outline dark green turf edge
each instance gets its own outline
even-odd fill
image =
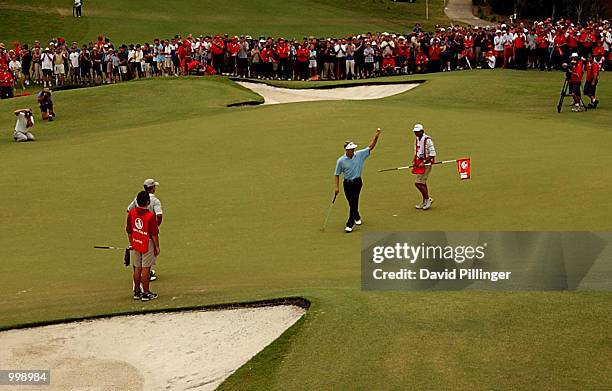
[[[110,318],[119,316],[142,315],[158,313],[171,313],[195,311],[213,311],[233,309],[252,308],[291,305],[297,306],[306,310],[310,308],[311,304],[310,300],[300,297],[283,297],[278,298],[232,303],[222,303],[199,306],[193,306],[169,308],[161,308],[138,311],[129,311],[83,317],[77,317],[25,323],[7,327],[0,327],[0,332],[2,331],[40,327],[59,324],[64,324],[76,322]]]

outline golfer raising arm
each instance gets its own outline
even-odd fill
[[[360,193],[362,186],[361,174],[365,161],[375,147],[380,135],[380,128],[378,128],[369,146],[363,149],[356,151],[357,145],[350,141],[345,142],[344,146],[345,152],[337,161],[335,172],[335,195],[339,193],[339,179],[341,174],[344,176],[343,185],[345,196],[349,204],[349,217],[346,224],[345,230],[346,234],[352,232],[354,224],[361,225],[362,223],[358,206]]]

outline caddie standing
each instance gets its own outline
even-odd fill
[[[154,215],[158,226],[161,226],[163,218],[163,213],[162,206],[160,200],[155,196],[156,187],[160,185],[158,182],[151,178],[145,180],[143,185],[144,189],[149,195],[150,199],[150,203],[148,204],[148,208]],[[133,209],[137,207],[137,200],[135,199],[127,206],[127,211],[128,213]],[[157,277],[155,270],[151,269],[150,278],[151,281],[155,281]]]
[[[350,141],[345,142],[344,147],[346,153],[337,160],[335,172],[335,194],[339,194],[339,178],[342,174],[344,178],[343,185],[345,196],[349,204],[349,217],[346,224],[345,232],[349,233],[353,231],[353,226],[363,224],[359,212],[359,197],[363,185],[361,177],[362,171],[365,161],[376,146],[381,130],[378,128],[370,144],[366,148],[356,151],[357,145]]]
[[[159,235],[158,227],[154,213],[149,210],[150,198],[149,193],[142,191],[136,197],[137,207],[132,209],[127,215],[126,230],[131,249],[130,256],[133,267],[134,293],[133,298],[136,300],[148,301],[157,298],[157,294],[150,291],[149,287],[151,267],[155,264],[156,259],[160,252]]]
[[[429,135],[425,134],[423,124],[415,124],[413,130],[416,137],[415,142],[415,151],[412,164],[413,166],[412,173],[416,175],[415,182],[416,187],[422,195],[422,202],[416,206],[416,209],[426,210],[431,208],[434,199],[430,197],[428,190],[427,181],[432,168],[432,164],[435,163],[436,152],[433,141]]]

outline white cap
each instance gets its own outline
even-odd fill
[[[146,187],[159,186],[159,183],[154,180],[155,179],[150,178],[145,180],[143,185]]]
[[[499,30],[496,30],[496,33],[501,33],[501,30],[497,29]]]
[[[415,124],[413,130],[413,132],[419,132],[424,130],[424,128],[422,124]]]
[[[570,57],[573,58],[578,58],[578,54],[576,53],[572,53]]]
[[[351,141],[348,141],[345,145],[345,150],[348,150],[357,148],[357,145]]]

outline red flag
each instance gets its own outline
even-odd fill
[[[470,159],[471,158],[466,158],[462,159],[457,159],[457,166],[459,174],[461,180],[465,180],[470,179],[471,168]]]

